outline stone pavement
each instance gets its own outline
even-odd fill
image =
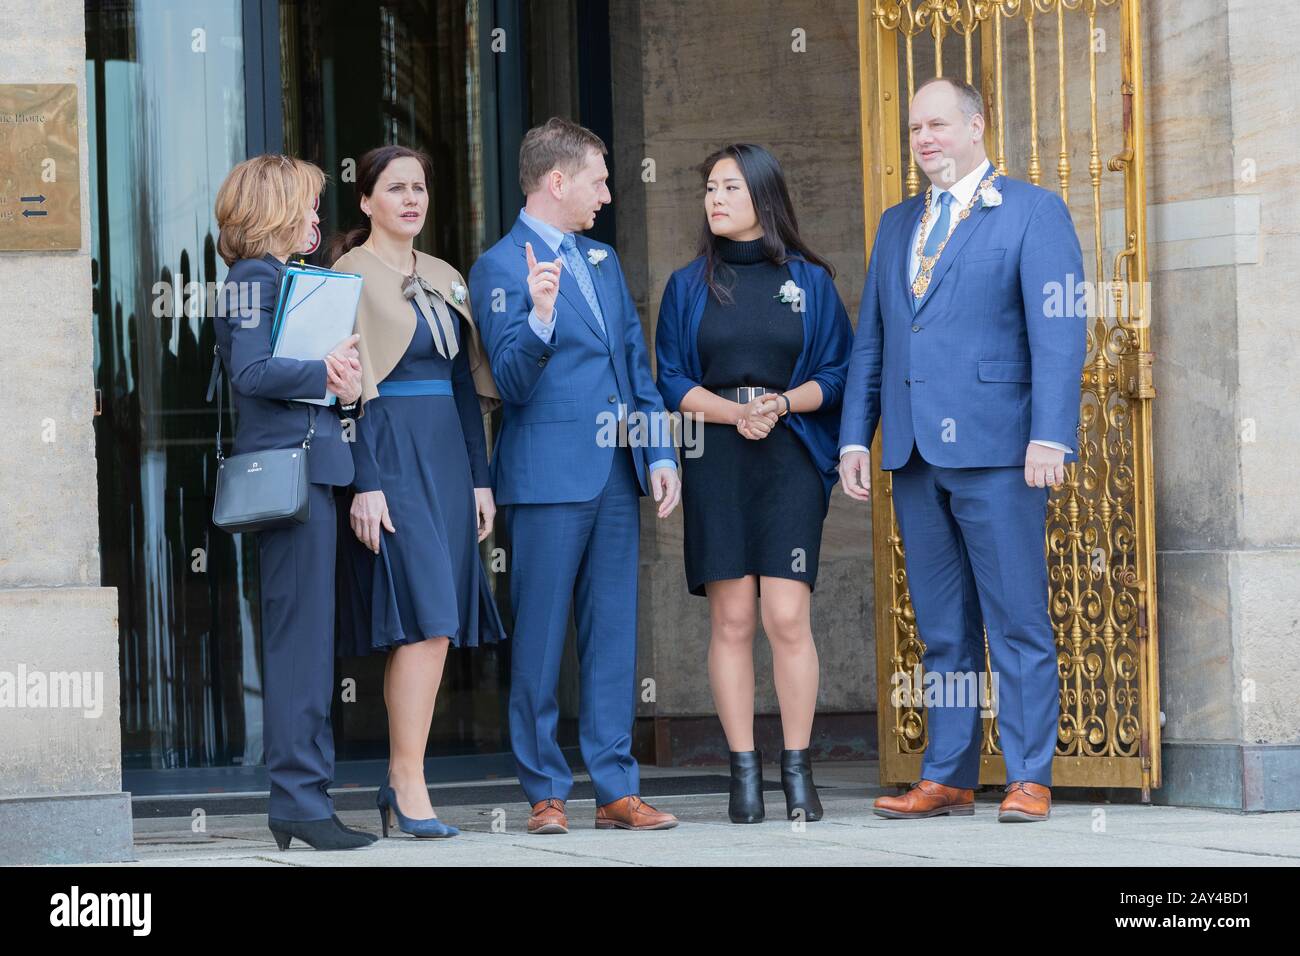
[[[189,816],[135,821],[136,862],[123,866],[744,866],[1001,865],[1196,866],[1203,867],[1300,865],[1300,812],[1256,814],[1179,807],[1055,802],[1049,821],[1031,824],[999,824],[996,819],[999,790],[978,796],[975,816],[899,822],[878,818],[870,812],[870,801],[879,793],[875,763],[821,763],[814,769],[825,810],[824,820],[798,827],[783,818],[784,802],[779,790],[765,793],[768,818],[763,824],[740,826],[727,822],[725,794],[653,797],[650,802],[677,815],[683,822],[674,830],[642,833],[594,830],[594,801],[569,801],[570,834],[532,837],[524,831],[528,809],[523,799],[502,805],[439,806],[440,786],[432,791],[441,818],[463,830],[460,836],[445,840],[417,840],[400,833],[357,852],[316,852],[297,841],[289,851],[278,851],[261,815],[208,816],[204,833],[193,833]],[[378,810],[340,812],[345,823],[378,832]],[[643,768],[642,777],[725,773],[725,768]],[[778,768],[767,766],[764,779],[779,782]]]

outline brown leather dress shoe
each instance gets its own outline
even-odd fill
[[[568,832],[567,819],[564,808],[564,801],[554,798],[549,798],[533,805],[527,826],[527,832],[534,834],[562,834]]]
[[[894,819],[926,818],[943,815],[973,815],[974,809],[973,790],[950,787],[927,780],[921,780],[906,794],[899,796],[883,796],[874,801],[873,810],[878,816]]]
[[[1039,784],[1027,781],[1014,781],[1005,787],[1006,796],[1000,805],[998,818],[999,822],[1030,822],[1047,820],[1050,814],[1051,796],[1050,788]]]
[[[597,808],[595,829],[659,830],[674,828],[679,822],[674,815],[654,809],[634,794]]]

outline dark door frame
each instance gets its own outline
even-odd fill
[[[280,38],[280,0],[242,0],[242,16],[243,24],[246,130],[246,151],[248,157],[283,151],[284,141]]]

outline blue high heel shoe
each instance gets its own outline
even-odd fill
[[[460,831],[435,817],[417,820],[408,818],[402,814],[396,800],[395,791],[386,783],[378,790],[377,803],[381,816],[381,827],[383,837],[387,838],[390,825],[395,825],[401,830],[418,838],[444,838],[458,835]]]

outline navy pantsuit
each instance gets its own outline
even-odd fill
[[[309,521],[295,528],[259,532],[263,666],[264,742],[265,760],[271,783],[269,816],[280,819],[316,820],[330,817],[334,810],[326,789],[333,779],[334,745],[329,716],[334,672],[334,582],[337,521],[332,487],[310,484],[311,512]]]
[[[343,438],[336,405],[316,409],[314,434],[308,454],[310,519],[302,525],[259,533],[264,751],[271,784],[270,817],[300,821],[328,819],[334,811],[327,790],[334,772],[334,750],[329,716],[333,688],[336,515],[332,486],[350,484],[354,474],[351,447]],[[237,418],[234,453],[300,446],[307,434],[312,407],[294,399],[326,397],[325,362],[272,357],[271,332],[283,264],[269,254],[260,259],[242,259],[231,265],[217,309],[214,333],[231,386]]]

